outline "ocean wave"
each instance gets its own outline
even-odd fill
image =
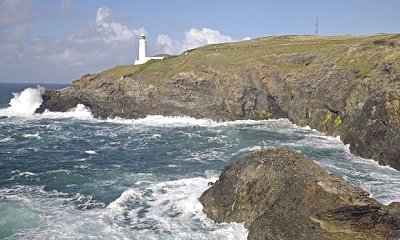
[[[18,93],[13,93],[13,97],[9,103],[9,107],[4,109],[0,109],[0,116],[5,117],[16,117],[25,118],[31,120],[43,118],[73,118],[85,120],[90,120],[94,119],[89,108],[85,107],[83,104],[79,104],[75,107],[66,112],[56,112],[46,111],[41,114],[35,114],[35,110],[40,107],[43,101],[42,96],[45,90],[43,87],[37,86],[37,88],[27,88],[22,91]]]
[[[41,139],[42,137],[38,134],[40,133],[36,133],[34,134],[23,134],[23,137],[26,138],[30,138]]]
[[[43,113],[41,114],[37,114],[38,117],[44,118],[61,119],[68,118],[72,118],[82,120],[95,120],[89,108],[82,104],[76,104],[78,105],[74,108],[73,108],[66,112],[52,112],[47,110]]]
[[[4,109],[0,109],[0,116],[19,116],[32,115],[35,111],[43,102],[42,97],[43,92],[44,94],[44,88],[39,86],[36,88],[27,88],[19,93],[13,93],[14,97],[10,100],[8,108]]]
[[[127,119],[116,117],[118,118],[109,118],[105,121],[107,122],[120,124],[124,124],[140,126],[157,127],[187,127],[196,126],[205,127],[214,126],[218,123],[209,119],[198,119],[190,117],[184,116],[172,116],[152,115],[146,116],[148,117],[137,119]]]
[[[24,177],[26,178],[27,177],[37,176],[37,174],[32,172],[26,171],[20,172],[22,171],[16,170],[15,170],[11,172],[11,176],[10,180],[14,180],[15,178]]]
[[[247,125],[245,126],[254,125],[259,125],[270,122],[285,122],[289,120],[284,119],[262,120],[246,120],[224,121],[215,121],[210,119],[202,118],[204,119],[199,119],[187,116],[171,116],[153,115],[149,115],[144,118],[136,119],[126,119],[117,117],[115,118],[109,118],[105,121],[110,123],[125,124],[136,126],[161,127],[165,128],[168,127],[205,127],[209,128],[225,126],[234,126]]]
[[[1,139],[0,138],[0,143],[4,143],[12,141],[14,139],[11,137],[6,137]]]
[[[98,153],[96,151],[92,150],[88,150],[84,152],[87,154],[91,155],[95,155]]]
[[[2,216],[6,218],[6,224],[17,220],[17,215],[11,213],[18,210],[22,216],[33,216],[25,219],[24,224],[15,223],[15,233],[9,239],[31,239],[52,238],[56,236],[60,238],[84,238],[88,236],[99,239],[205,239],[246,239],[247,231],[242,224],[233,223],[216,224],[202,212],[202,206],[198,199],[201,193],[208,187],[207,182],[217,180],[217,173],[208,173],[212,178],[204,178],[200,177],[160,182],[147,181],[144,183],[136,184],[122,192],[120,196],[106,206],[103,202],[97,201],[93,196],[81,193],[71,194],[56,191],[45,191],[43,186],[25,186],[19,185],[6,189],[0,189],[0,197],[5,197],[7,206],[1,205],[2,209],[6,209]],[[192,232],[188,229],[197,229]]]
[[[136,232],[135,236],[143,235],[143,237],[159,239],[161,237],[171,239],[180,239],[184,238],[195,239],[246,239],[247,231],[242,224],[223,224],[215,225],[202,211],[203,207],[198,200],[203,191],[207,189],[207,183],[211,181],[216,181],[217,177],[213,174],[212,178],[203,178],[199,177],[154,183],[149,183],[141,187],[132,187],[124,191],[116,200],[112,202],[106,207],[107,211],[102,214],[103,218],[113,222],[123,224],[130,223],[132,230]],[[198,229],[195,231],[187,231],[188,227],[190,229]],[[146,229],[154,229],[147,233]],[[150,236],[156,232],[159,235]]]
[[[80,239],[88,236],[92,236],[97,239],[109,239],[116,238],[120,239],[125,238],[123,234],[119,233],[118,229],[113,229],[113,226],[103,222],[99,216],[105,204],[96,200],[91,196],[78,193],[74,194],[63,193],[56,190],[49,191],[45,191],[43,186],[28,186],[18,185],[11,188],[6,188],[0,189],[0,194],[5,200],[0,203],[0,207],[2,210],[2,224],[12,224],[12,228],[7,229],[12,235],[6,239],[47,239],[51,238],[64,239]],[[91,228],[96,229],[94,233]]]

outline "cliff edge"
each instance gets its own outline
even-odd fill
[[[340,135],[343,142],[350,145],[350,151],[365,158],[371,158],[400,170],[400,35],[390,34],[380,34],[367,36],[280,36],[263,38],[234,43],[211,45],[185,52],[181,55],[158,61],[153,60],[141,65],[118,66],[97,74],[89,74],[73,82],[71,87],[56,91],[45,91],[44,102],[37,112],[42,112],[46,109],[53,111],[66,111],[80,103],[87,105],[96,117],[105,118],[110,117],[139,118],[149,114],[174,115],[184,115],[200,118],[211,118],[217,120],[287,118],[294,123],[302,126],[306,125],[331,135]]]

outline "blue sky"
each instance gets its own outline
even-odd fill
[[[315,29],[315,18],[319,14],[319,34],[324,35],[395,33],[400,33],[400,0],[394,0],[300,0],[249,0],[245,1],[231,0],[156,0],[150,1],[104,0],[0,0],[0,82],[32,82],[69,83],[87,73],[94,73],[119,64],[131,64],[137,56],[137,45],[138,37],[143,31],[148,37],[148,50],[149,54],[165,53],[178,54],[184,50],[212,43],[236,41],[264,36],[288,34],[313,34]]]

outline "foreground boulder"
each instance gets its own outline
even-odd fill
[[[350,185],[343,179],[328,173],[311,160],[300,154],[284,149],[264,149],[226,167],[221,174],[218,181],[199,198],[204,207],[203,211],[212,219],[217,222],[244,222],[246,227],[249,231],[248,239],[389,239],[400,239],[400,203],[394,203],[386,206],[369,197],[368,193],[361,189]]]

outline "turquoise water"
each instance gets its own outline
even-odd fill
[[[202,213],[202,207],[197,199],[207,187],[207,183],[216,180],[223,167],[252,151],[265,147],[284,146],[309,156],[326,169],[367,190],[374,197],[386,204],[400,199],[400,173],[392,168],[380,166],[373,161],[353,156],[339,139],[328,137],[311,129],[294,126],[288,120],[217,122],[205,119],[195,119],[187,117],[174,117],[152,116],[140,120],[112,119],[100,121],[93,118],[89,110],[81,104],[67,113],[47,112],[43,114],[33,114],[35,106],[40,103],[40,88],[25,89],[28,85],[0,85],[0,238],[13,239],[90,239],[246,239],[247,233],[241,224],[215,224]],[[11,92],[22,93],[15,96]],[[55,88],[61,86],[45,86]],[[8,105],[12,98],[12,106]]]

